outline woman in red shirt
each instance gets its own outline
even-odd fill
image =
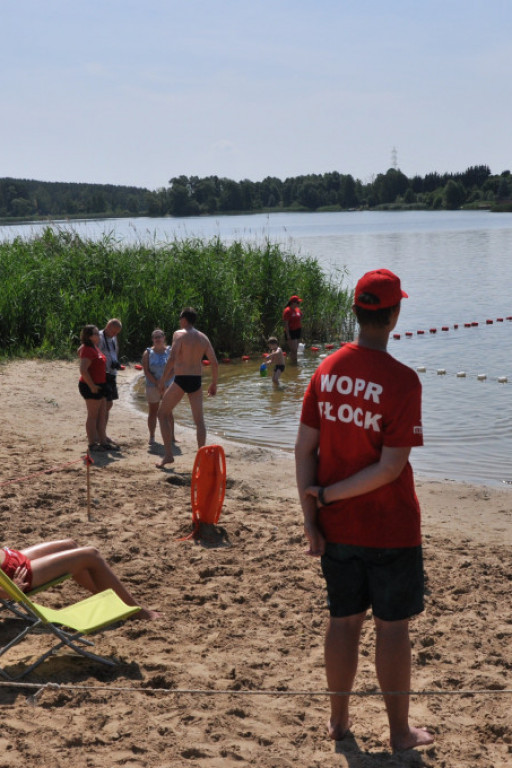
[[[110,448],[106,435],[106,413],[107,415],[105,386],[106,380],[106,358],[98,348],[99,336],[99,329],[94,325],[86,325],[81,332],[80,339],[82,343],[78,351],[80,359],[80,371],[79,390],[86,403],[87,410],[86,431],[90,450],[105,452]]]
[[[292,295],[283,313],[283,319],[285,330],[285,338],[287,339],[290,353],[290,359],[292,363],[297,363],[297,353],[299,341],[301,337],[302,325],[302,313],[299,305],[303,300],[296,295]]]

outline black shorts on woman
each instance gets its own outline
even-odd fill
[[[82,397],[87,400],[87,399],[100,400],[106,397],[106,383],[96,384],[96,386],[100,388],[98,393],[93,393],[87,383],[83,381],[79,381],[78,385],[79,391]]]

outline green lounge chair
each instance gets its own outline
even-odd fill
[[[22,672],[13,677],[0,665],[0,675],[8,680],[17,680],[23,678],[52,655],[64,647],[70,648],[77,653],[90,659],[113,667],[119,662],[113,658],[102,657],[87,650],[82,646],[93,646],[92,642],[83,636],[104,630],[138,612],[140,607],[126,605],[112,589],[105,590],[67,607],[59,609],[48,608],[32,601],[29,596],[21,591],[0,568],[0,588],[8,595],[9,603],[15,603],[17,608],[22,608],[24,615],[24,627],[15,637],[0,650],[0,657],[4,655],[8,650],[19,643],[30,633],[46,631],[59,641],[31,664],[24,668]],[[20,613],[17,609],[13,612],[19,617]]]
[[[2,598],[0,595],[0,611],[5,609],[8,610],[18,618],[22,619],[29,622],[33,622],[39,620],[32,614],[28,615],[22,604],[18,607],[16,602],[7,598]],[[71,574],[65,574],[24,593],[29,597],[32,597],[37,594],[58,585],[71,578]]]

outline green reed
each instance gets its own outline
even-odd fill
[[[154,246],[141,243],[129,245],[117,241],[113,235],[104,235],[99,242],[80,238],[76,233],[47,228],[41,236],[28,240],[18,238],[11,243],[0,243],[0,345],[5,356],[31,355],[65,357],[75,354],[81,328],[88,322],[102,327],[109,317],[118,317],[123,321],[122,352],[130,360],[138,359],[150,341],[151,331],[156,327],[164,328],[170,339],[183,306],[193,306],[198,312],[198,327],[208,335],[219,355],[234,357],[262,349],[269,334],[283,338],[281,315],[289,296],[296,293],[304,299],[304,334],[307,341],[334,341],[342,338],[350,315],[351,293],[343,286],[344,272],[326,275],[315,258],[298,256],[267,240],[258,244],[235,242],[227,244],[219,239],[178,239]]]

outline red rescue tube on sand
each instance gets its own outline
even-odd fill
[[[191,493],[192,515],[194,524],[203,523],[216,524],[219,519],[225,494],[226,484],[226,468],[225,455],[222,446],[216,445],[210,445],[201,447],[197,453],[192,473],[191,486]]]

